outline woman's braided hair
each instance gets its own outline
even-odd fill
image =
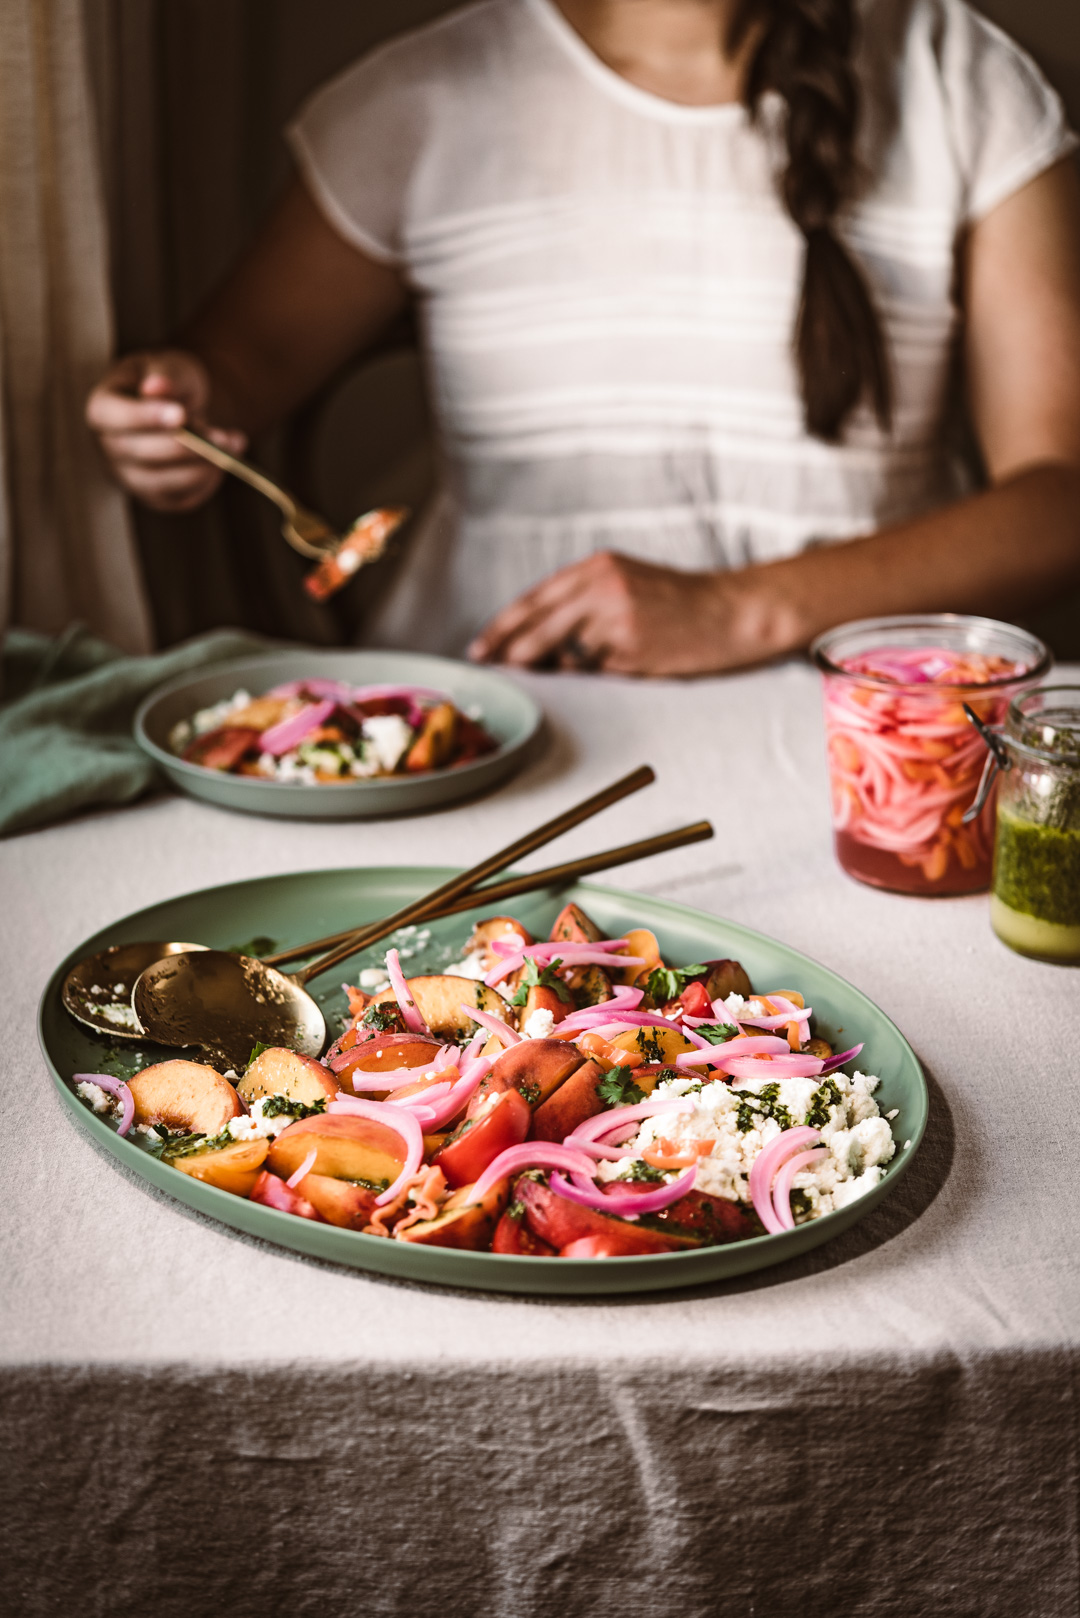
[[[787,164],[778,180],[783,202],[806,241],[804,277],[794,339],[807,431],[825,441],[836,442],[852,409],[866,397],[884,429],[891,421],[891,382],[884,335],[863,274],[832,226],[838,210],[854,193],[858,176],[855,141],[860,95],[852,62],[854,35],[854,0],[740,0],[728,46],[735,50],[756,24],[762,28],[749,68],[746,103],[756,116],[763,92],[776,91],[786,104]]]

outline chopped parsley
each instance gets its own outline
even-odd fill
[[[392,1006],[376,1005],[369,1007],[362,1017],[360,1026],[372,1029],[378,1032],[396,1031],[401,1020],[400,1010],[395,1001]]]
[[[519,1092],[528,1103],[532,1107],[539,1101],[541,1092],[539,1084],[534,1083],[527,1083],[519,1086]]]
[[[645,1093],[633,1081],[631,1068],[619,1065],[608,1072],[596,1087],[596,1093],[609,1107],[636,1104],[646,1099]]]
[[[723,1023],[697,1025],[694,1031],[705,1039],[711,1044],[721,1044],[737,1036],[738,1030],[735,1025]]]
[[[708,969],[704,964],[698,963],[682,968],[670,968],[660,965],[652,971],[648,979],[647,992],[657,1004],[662,1004],[677,997],[689,981],[704,974]]]
[[[543,968],[539,967],[535,959],[530,957],[526,959],[523,975],[516,991],[511,1000],[511,1004],[520,1007],[526,1003],[529,991],[533,987],[544,987],[552,989],[565,1004],[573,1004],[572,996],[567,986],[557,975],[557,970],[562,964],[561,958],[557,958]]]
[[[813,1093],[806,1118],[806,1124],[811,1127],[820,1128],[828,1122],[830,1108],[840,1104],[842,1099],[838,1085],[832,1077],[827,1077]]]
[[[258,958],[276,952],[278,945],[278,940],[265,935],[258,935],[240,944],[226,947],[226,952],[241,956]]]
[[[327,1105],[327,1097],[320,1097],[312,1103],[306,1103],[281,1094],[275,1094],[262,1099],[261,1113],[264,1118],[270,1118],[287,1115],[295,1120],[325,1113]]]
[[[779,1101],[779,1084],[774,1082],[764,1086],[760,1092],[738,1092],[740,1096],[736,1120],[736,1125],[740,1132],[746,1133],[757,1127],[759,1122],[771,1117],[784,1131],[793,1127],[789,1109]]]
[[[641,1159],[635,1159],[630,1162],[629,1171],[625,1178],[631,1181],[644,1182],[664,1182],[666,1177],[664,1172]]]

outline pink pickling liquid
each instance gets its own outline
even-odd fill
[[[826,677],[824,699],[836,853],[843,870],[865,883],[901,892],[931,895],[981,891],[990,886],[994,828],[993,794],[976,822],[963,826],[962,816],[975,797],[986,756],[985,745],[962,711],[966,700],[988,724],[1000,724],[1015,688],[998,686],[980,696],[970,688],[1024,674],[1026,665],[1003,658],[930,647],[905,650],[886,647],[837,662],[854,678]],[[858,675],[871,676],[876,683],[859,682]],[[879,682],[895,681],[895,690]]]

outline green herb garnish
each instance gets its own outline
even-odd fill
[[[779,1101],[779,1084],[774,1082],[766,1085],[757,1093],[747,1091],[739,1092],[739,1103],[736,1120],[736,1125],[740,1132],[746,1133],[755,1128],[760,1120],[773,1118],[783,1131],[792,1128],[792,1120],[788,1108]]]
[[[549,964],[540,969],[535,959],[530,957],[526,959],[523,975],[516,991],[510,1003],[518,1007],[523,1006],[527,1001],[529,990],[533,987],[544,987],[552,989],[565,1004],[573,1004],[572,996],[567,986],[556,974],[562,963],[560,958],[556,958]]]
[[[661,965],[653,970],[648,979],[647,992],[656,1003],[662,1004],[677,997],[688,982],[706,972],[707,968],[704,964],[698,963],[682,968],[669,968]]]
[[[245,1068],[245,1072],[254,1064],[258,1057],[271,1047],[261,1042],[257,1042],[252,1048]]]
[[[274,953],[277,949],[279,941],[266,935],[258,935],[242,943],[226,947],[226,952],[238,955],[257,958]]]
[[[596,1093],[610,1107],[638,1104],[646,1099],[645,1093],[633,1081],[631,1067],[619,1066],[610,1070],[596,1086]]]
[[[625,1178],[630,1181],[645,1182],[662,1182],[666,1180],[665,1172],[647,1163],[642,1159],[635,1159],[630,1162],[629,1171]]]
[[[823,1080],[821,1084],[813,1093],[806,1118],[806,1124],[811,1127],[820,1128],[829,1121],[829,1109],[841,1103],[842,1098],[838,1085],[831,1076]]]
[[[390,1010],[382,1005],[374,1005],[368,1008],[362,1017],[360,1026],[372,1029],[378,1032],[384,1032],[396,1029],[401,1020],[400,1011],[395,1002]]]
[[[287,1115],[296,1120],[324,1113],[327,1107],[327,1098],[321,1097],[311,1103],[302,1102],[281,1094],[275,1094],[262,1099],[261,1113],[264,1118],[270,1118]]]
[[[735,1025],[723,1023],[697,1025],[694,1031],[713,1045],[721,1044],[737,1036],[738,1030]]]

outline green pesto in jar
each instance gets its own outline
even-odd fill
[[[1012,910],[1064,926],[1080,926],[1080,826],[1061,828],[1016,817],[999,805],[997,823],[993,892],[998,899]]]

